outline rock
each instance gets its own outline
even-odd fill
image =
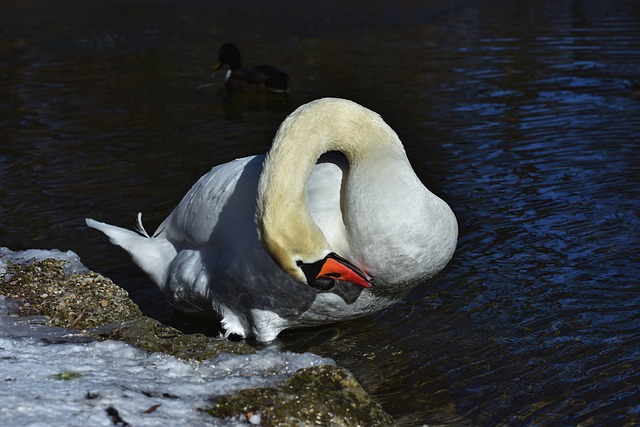
[[[244,343],[230,341],[223,338],[216,338],[208,337],[202,334],[183,334],[179,330],[163,324],[153,319],[144,316],[132,321],[124,323],[120,327],[104,332],[99,330],[87,332],[98,338],[120,340],[149,352],[160,352],[173,355],[182,359],[197,360],[202,360],[215,357],[222,352],[237,354],[252,354],[256,352],[254,348]]]
[[[396,423],[364,390],[351,373],[340,367],[326,365],[300,370],[280,386],[272,388],[261,388],[244,390],[233,395],[220,397],[215,406],[206,411],[217,417],[245,420],[251,424],[257,415],[260,426],[287,426],[310,425],[335,426],[392,426]]]
[[[127,292],[102,275],[92,272],[65,274],[66,261],[46,259],[25,264],[8,263],[4,274],[0,275],[0,291],[4,296],[20,301],[19,314],[24,317],[35,315],[44,315],[49,317],[49,325],[83,330],[110,323],[126,321],[139,318],[142,314],[139,308],[129,297]]]

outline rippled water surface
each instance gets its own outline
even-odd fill
[[[326,355],[352,370],[371,394],[402,424],[498,425],[632,425],[640,423],[640,5],[634,1],[470,1],[297,3],[277,7],[261,2],[236,2],[115,0],[2,2],[0,10],[0,243],[13,249],[55,248],[75,250],[89,267],[108,275],[127,289],[148,314],[171,321],[172,312],[128,257],[82,223],[85,216],[132,227],[136,212],[143,210],[148,229],[154,229],[198,177],[218,163],[267,150],[279,122],[298,105],[323,96],[344,96],[379,112],[397,131],[421,180],[454,208],[461,227],[457,253],[445,271],[384,312],[350,323],[282,333],[276,347]],[[293,83],[289,97],[227,98],[219,92],[223,74],[210,76],[218,45],[230,39],[240,45],[247,63],[272,62],[289,72]]]

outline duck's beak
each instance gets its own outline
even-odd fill
[[[316,277],[316,279],[326,279],[343,280],[367,288],[372,287],[373,278],[343,258],[334,253],[330,253],[325,259],[319,272]]]
[[[214,64],[213,69],[214,72],[218,70],[222,67],[222,64],[218,62],[219,63]]]

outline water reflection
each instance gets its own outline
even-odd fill
[[[0,83],[0,226],[1,244],[20,250],[33,247],[74,249],[88,265],[127,287],[146,312],[168,319],[172,312],[126,256],[83,227],[85,216],[133,226],[136,212],[142,211],[151,230],[170,212],[194,181],[217,163],[266,150],[281,120],[296,106],[320,96],[345,96],[380,112],[402,137],[414,168],[427,186],[451,204],[461,225],[458,252],[444,273],[391,308],[372,317],[325,328],[286,332],[274,346],[330,356],[351,370],[402,424],[502,425],[545,424],[638,424],[640,332],[639,303],[640,189],[640,105],[635,93],[640,77],[640,12],[634,2],[618,0],[603,2],[407,2],[389,10],[349,1],[343,10],[323,5],[292,6],[285,15],[254,4],[250,16],[225,2],[210,8],[196,0],[160,8],[123,0],[100,9],[74,4],[73,13],[59,14],[44,4],[35,11],[23,2],[0,5],[2,79]],[[289,98],[223,99],[209,73],[220,39],[241,42],[250,58],[265,52],[292,75]]]
[[[281,111],[287,114],[294,109],[290,96],[287,94],[265,93],[256,94],[250,93],[232,93],[226,92],[222,94],[222,103],[225,114],[228,119],[242,118],[244,113],[250,112],[270,110],[277,111]]]

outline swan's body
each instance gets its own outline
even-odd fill
[[[444,268],[454,252],[457,236],[457,222],[449,206],[423,186],[411,167],[398,137],[378,115],[352,102],[338,99],[322,99],[300,107],[283,122],[267,155],[247,157],[215,167],[197,182],[151,237],[91,220],[86,224],[103,232],[130,253],[133,259],[158,285],[171,303],[184,312],[219,314],[227,332],[268,342],[286,328],[308,326],[356,318],[386,307]],[[306,267],[328,259],[332,253],[338,254],[355,273],[353,283],[332,279],[337,273],[330,273],[324,278],[336,285],[330,290],[320,291],[310,286],[317,272],[310,276]],[[345,156],[332,153],[319,157],[329,151],[341,151]]]

